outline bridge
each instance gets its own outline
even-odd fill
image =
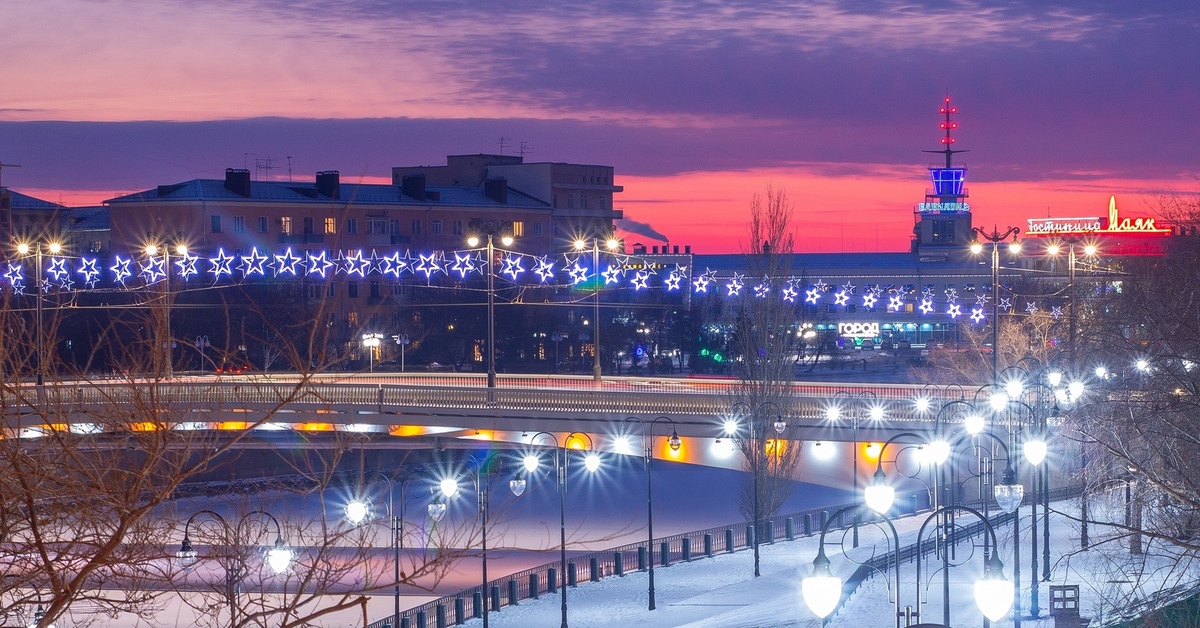
[[[516,443],[527,442],[527,434],[537,432],[582,432],[603,438],[632,415],[647,421],[659,416],[670,416],[682,438],[720,439],[725,420],[731,417],[738,382],[733,379],[613,377],[597,382],[586,376],[499,375],[496,388],[488,389],[481,374],[365,374],[300,374],[192,375],[166,380],[100,380],[52,382],[37,390],[30,384],[0,396],[9,430],[18,429],[23,437],[37,436],[45,427],[47,408],[79,434],[102,432],[114,407],[144,408],[150,398],[162,424],[179,430],[254,431],[246,446],[270,446],[284,434],[302,433],[319,446],[321,436],[352,432],[371,436],[369,446],[397,448],[460,447],[477,446],[480,440]],[[811,441],[881,441],[901,431],[929,432],[934,428],[938,408],[952,401],[973,398],[976,388],[890,384],[796,382],[780,405],[788,439]],[[830,420],[829,407],[839,406],[841,420]],[[929,406],[917,404],[924,397]]]

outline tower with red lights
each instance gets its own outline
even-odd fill
[[[939,110],[942,119],[938,125],[944,134],[941,139],[942,149],[923,152],[945,155],[944,166],[929,167],[933,187],[926,192],[925,201],[916,205],[914,212],[915,223],[912,250],[922,254],[939,255],[963,248],[971,240],[972,226],[970,206],[967,202],[968,193],[965,184],[966,167],[952,163],[954,155],[968,151],[953,148],[956,141],[954,134],[958,127],[956,119],[957,107],[952,105],[950,97],[946,96]]]

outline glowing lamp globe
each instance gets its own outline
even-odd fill
[[[584,467],[590,472],[596,472],[600,466],[600,457],[595,453],[588,453],[584,459]]]
[[[668,444],[671,451],[678,451],[681,447],[682,443],[681,439],[677,433],[674,430],[668,440]]]
[[[443,518],[446,512],[446,504],[441,501],[436,501],[429,504],[427,508],[428,515],[433,521],[438,522]]]
[[[814,614],[823,619],[829,616],[835,609],[840,601],[843,585],[842,580],[832,574],[829,568],[829,561],[822,546],[814,563],[813,573],[801,580],[801,593],[806,604]]]
[[[1005,385],[1005,391],[1010,399],[1013,398],[1019,398],[1023,391],[1023,384],[1019,379],[1014,379],[1008,381]]]
[[[864,501],[868,507],[877,513],[882,514],[887,512],[892,506],[894,502],[895,492],[894,488],[887,483],[886,477],[880,468],[875,473],[871,484],[864,489]]]
[[[782,434],[788,425],[786,423],[781,417],[774,422],[773,426],[775,430],[778,434]]]
[[[979,434],[985,428],[985,420],[981,415],[973,414],[964,418],[963,425],[965,430],[972,436]]]
[[[506,235],[501,238],[502,244],[507,247],[512,245],[515,239],[511,236]]]
[[[929,444],[929,450],[927,453],[927,459],[936,465],[941,465],[947,461],[951,452],[949,442],[940,439],[934,441]]]
[[[818,441],[814,443],[812,450],[813,456],[820,461],[827,461],[832,459],[836,454],[836,449],[832,444],[822,441]]]
[[[1073,381],[1068,385],[1068,389],[1070,396],[1070,401],[1074,402],[1083,394],[1085,387],[1084,383],[1080,381]]]
[[[999,391],[992,394],[989,398],[989,404],[995,412],[999,412],[1005,409],[1009,403],[1009,396],[1004,392],[999,392]]]
[[[1055,387],[1059,386],[1062,380],[1062,373],[1059,371],[1050,371],[1047,375],[1047,380],[1050,385]]]
[[[353,525],[358,525],[368,516],[369,507],[366,502],[359,500],[353,500],[346,504],[345,509],[345,514],[347,521]]]
[[[452,478],[447,478],[439,481],[439,489],[444,496],[449,497],[453,497],[458,493],[459,489],[457,481]]]
[[[523,466],[526,471],[531,473],[537,470],[540,462],[539,457],[533,454],[528,454],[523,459]]]
[[[829,406],[826,411],[826,417],[828,420],[835,421],[840,418],[840,411],[839,407],[835,406]]]
[[[197,563],[198,559],[198,552],[194,550],[189,538],[185,536],[180,549],[176,554],[176,559],[179,566],[183,569],[189,569]]]
[[[1023,485],[1015,483],[999,484],[995,485],[993,491],[995,499],[1000,509],[1006,513],[1012,513],[1019,507],[1023,499],[1024,493],[1024,489]]]
[[[1025,456],[1029,463],[1035,467],[1041,464],[1047,455],[1048,447],[1047,443],[1041,439],[1033,439],[1025,442],[1023,448]]]
[[[518,477],[510,480],[509,485],[513,495],[519,497],[524,493],[527,484],[525,479]]]
[[[268,564],[275,574],[281,574],[286,572],[293,558],[293,552],[287,547],[282,538],[278,538],[275,543],[273,548],[268,551],[266,556]]]
[[[986,568],[984,578],[975,583],[975,597],[976,603],[982,614],[992,622],[996,622],[1005,617],[1011,608],[1014,596],[1014,584],[1003,577],[1001,561],[993,557]],[[995,564],[991,564],[993,560]]]
[[[732,435],[736,433],[738,429],[738,422],[732,419],[728,419],[724,421],[723,427],[725,434]]]

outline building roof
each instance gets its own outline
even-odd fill
[[[109,208],[102,206],[90,206],[70,208],[66,229],[70,232],[105,231],[110,228]]]
[[[8,187],[0,188],[0,190],[12,196],[12,208],[17,209],[48,210],[61,209],[65,206],[59,204],[47,201],[15,191]]]
[[[507,203],[500,203],[484,195],[482,187],[430,186],[426,188],[428,196],[437,196],[438,200],[419,201],[402,194],[399,186],[387,184],[340,183],[339,200],[319,195],[314,184],[304,182],[250,181],[250,197],[243,196],[226,188],[224,179],[195,179],[184,182],[155,188],[106,200],[105,205],[169,200],[174,201],[198,200],[236,202],[284,202],[288,203],[386,205],[408,204],[427,208],[431,206],[471,206],[500,208],[551,209],[549,205],[517,190],[508,187]]]
[[[939,259],[917,253],[902,252],[880,253],[797,253],[790,256],[790,275],[886,275],[899,272],[908,275],[940,273],[990,274],[990,265],[982,265],[971,259],[947,260]],[[704,269],[715,271],[721,275],[747,272],[752,256],[744,254],[725,254],[721,255],[695,255],[694,266],[697,271]]]

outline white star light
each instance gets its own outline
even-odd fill
[[[199,257],[185,252],[175,263],[178,269],[177,274],[186,281],[189,277],[198,274],[197,265]],[[85,283],[91,283],[85,277]],[[79,272],[84,273],[83,268]]]
[[[316,255],[309,253],[307,255],[307,275],[317,275],[323,279],[325,278],[329,268],[335,264],[327,258],[327,251],[321,251]]]
[[[743,281],[744,275],[740,275],[736,273],[726,285],[727,291],[727,296],[738,296],[744,286],[744,282]]]
[[[866,308],[874,308],[878,300],[878,296],[873,292],[871,292],[863,296],[863,306]]]
[[[476,270],[475,264],[470,253],[462,254],[455,252],[455,261],[451,268],[460,275],[460,278],[465,279],[467,275]]]
[[[381,274],[388,275],[398,279],[403,272],[410,268],[409,257],[402,258],[399,252],[394,252],[390,255],[380,259]]]
[[[619,282],[623,270],[616,265],[610,264],[606,270],[601,273],[605,281],[605,285]]]
[[[60,283],[60,289],[66,292],[72,291],[74,283],[69,276],[64,276]]]
[[[414,267],[415,271],[424,274],[427,281],[431,279],[431,275],[443,270],[437,261],[435,252],[428,255],[419,254],[419,261]]]
[[[578,284],[586,281],[589,277],[589,270],[580,264],[579,259],[576,259],[571,266],[566,269],[570,277],[572,284]]]
[[[850,295],[844,288],[836,293],[834,299],[836,305],[841,306],[847,306]]]
[[[1031,315],[1037,313],[1039,309],[1036,302],[1032,301],[1026,304],[1026,312]]]
[[[918,309],[924,314],[928,314],[932,312],[934,308],[932,303],[932,299],[928,298],[924,298],[921,302]]]
[[[695,292],[700,293],[707,293],[707,289],[710,281],[705,275],[701,275],[692,281]]]
[[[219,281],[222,275],[232,275],[231,264],[235,257],[224,254],[223,248],[219,248],[217,257],[207,259],[210,263],[210,268],[209,272],[214,275],[214,279]]]
[[[131,263],[132,259],[123,259],[118,255],[114,257],[116,263],[109,269],[115,273],[115,281],[123,284],[125,280],[131,276],[132,274],[129,267]]]
[[[957,290],[954,288],[948,288],[944,291],[946,297],[948,301],[956,301],[958,297],[957,294]]]
[[[4,277],[9,281],[11,285],[15,285],[23,281],[23,268],[20,263],[9,262],[7,271],[5,272]]]
[[[78,271],[84,278],[84,282],[90,287],[94,287],[99,278],[100,272],[97,267],[97,260],[94,258],[82,258],[81,265]]]
[[[296,275],[296,265],[301,262],[301,258],[295,256],[291,247],[288,247],[283,255],[278,254],[274,255],[275,263],[275,275],[278,276],[285,273],[294,276]]]
[[[990,296],[986,294],[981,293],[976,295],[976,306],[986,306],[990,299]]]
[[[934,295],[934,292],[932,288],[926,288],[921,292],[922,299],[932,299]]]
[[[668,291],[675,291],[680,289],[682,277],[679,273],[673,270],[664,282],[665,286]]]
[[[1008,312],[1012,310],[1012,304],[1010,298],[1003,298],[997,303],[998,308]]]
[[[764,298],[770,294],[771,287],[767,280],[765,279],[754,287],[755,296],[758,298]]]
[[[856,286],[848,282],[841,289],[849,295],[852,295],[856,293]]]
[[[889,298],[887,309],[889,312],[893,312],[898,311],[903,308],[903,297],[897,294],[890,297]]]
[[[356,275],[363,279],[369,271],[371,262],[369,258],[365,258],[361,250],[356,250],[343,259],[344,271],[348,276]]]
[[[631,283],[636,291],[647,288],[647,284],[650,274],[645,271],[638,271]]]
[[[1060,306],[1053,306],[1051,310],[1050,315],[1056,320],[1060,318],[1064,315],[1064,309]]]
[[[554,262],[548,261],[546,257],[537,258],[537,266],[533,273],[538,275],[541,283],[546,283],[549,279],[553,278],[554,272]]]
[[[52,282],[48,279],[43,279],[39,282],[41,293],[50,293],[53,287]]]
[[[961,306],[957,303],[951,303],[947,309],[947,313],[952,319],[956,319],[963,314],[962,313]]]
[[[144,277],[147,283],[153,283],[166,277],[165,266],[165,259],[160,257],[152,257],[140,265],[141,270],[140,275]]]
[[[973,322],[977,324],[983,321],[985,317],[983,307],[976,307],[972,309],[970,317]]]
[[[503,266],[500,274],[509,276],[511,280],[516,281],[525,270],[522,266],[520,257],[513,254],[507,254],[502,260]]]
[[[62,258],[53,258],[51,261],[51,265],[47,272],[47,274],[51,276],[56,280],[61,282],[62,280],[69,272],[66,267],[66,259]]]
[[[796,298],[799,293],[797,289],[793,285],[789,285],[781,291],[781,296],[784,301],[790,303],[794,303]]]
[[[818,281],[813,287],[822,293],[826,293],[829,289],[829,285],[822,280],[818,280]]]
[[[254,246],[248,256],[241,256],[243,276],[248,277],[256,274],[260,276],[265,275],[264,264],[269,260],[268,256],[260,254]]]

